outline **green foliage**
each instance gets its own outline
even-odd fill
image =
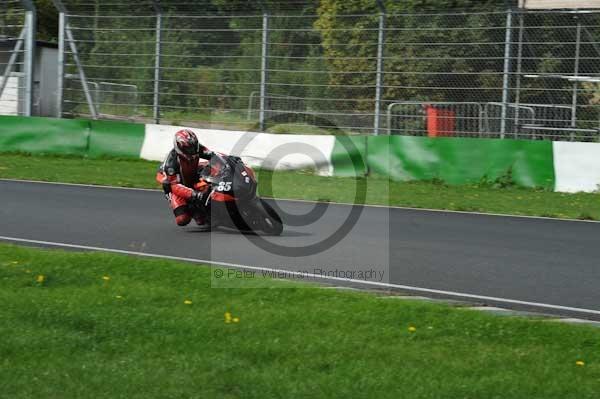
[[[164,2],[161,90],[161,103],[164,112],[196,113],[210,114],[227,110],[243,113],[249,105],[251,94],[259,91],[261,61],[262,13],[269,12],[268,94],[272,96],[270,107],[282,111],[358,112],[370,113],[374,107],[379,10],[374,0],[321,0],[309,3],[291,3],[273,0],[250,2],[243,0],[213,0],[202,3],[200,13],[214,18],[174,18],[180,12],[175,3]],[[500,101],[502,90],[506,11],[515,1],[493,0],[385,0],[386,26],[383,101]],[[88,77],[93,81],[111,80],[136,85],[140,94],[138,102],[147,106],[153,102],[155,20],[150,10],[148,18],[71,18],[72,26],[102,29],[144,28],[144,31],[76,30],[75,34]],[[530,13],[525,18],[522,72],[541,74],[573,74],[575,21],[567,14]],[[564,79],[537,79],[521,78],[521,103],[570,104],[572,83]],[[600,17],[596,12],[577,16],[584,27],[581,50],[580,74],[597,74],[596,26],[600,26]],[[57,16],[50,0],[37,0],[39,37],[43,40],[56,40]],[[588,85],[579,94],[579,105],[598,105],[598,87]],[[67,86],[67,99],[84,102],[80,85]],[[597,120],[597,110],[592,107],[581,107],[579,120]],[[11,12],[0,15],[5,26],[17,15]],[[299,115],[289,123],[311,123],[310,118]],[[513,21],[513,43],[517,38],[518,16]],[[509,86],[516,87],[516,77],[511,75]],[[360,126],[363,121],[351,119],[352,126]],[[85,4],[84,0],[69,0],[70,4]],[[514,58],[518,49],[516,44],[511,49]],[[344,125],[345,121],[335,119],[334,124]],[[111,14],[111,9],[101,8],[104,14]],[[510,66],[514,72],[517,66],[514,59]],[[7,31],[0,23],[0,35]],[[257,98],[250,107],[257,109]],[[66,73],[75,73],[72,65]],[[141,113],[149,115],[149,106]]]
[[[470,8],[493,9],[495,4],[492,0],[483,5],[481,1],[450,1],[425,2],[415,1],[400,2],[386,1],[386,25],[387,35],[385,45],[385,81],[384,100],[482,101],[482,93],[465,88],[481,86],[496,89],[500,87],[501,77],[485,74],[475,77],[464,74],[474,72],[497,71],[498,62],[485,59],[499,56],[497,43],[503,40],[503,31],[477,29],[467,30],[463,28],[502,24],[505,18],[503,14],[484,16],[476,14],[435,14],[427,15],[419,14],[434,6],[438,11]],[[342,58],[329,63],[331,70],[339,73],[330,79],[332,84],[374,85],[375,75],[357,73],[363,71],[372,71],[376,70],[378,11],[374,2],[366,0],[355,0],[340,2],[333,0],[323,0],[318,10],[319,17],[315,24],[323,36],[323,46],[328,57]],[[371,89],[362,89],[360,96],[367,98],[372,95]],[[347,17],[351,14],[372,14],[359,17]],[[363,59],[348,61],[348,57],[360,56]],[[463,46],[462,43],[480,43],[476,46]],[[363,104],[369,110],[371,104]]]
[[[513,188],[517,187],[517,183],[514,181],[512,168],[509,168],[505,173],[499,176],[494,179],[490,179],[488,176],[484,176],[480,181],[479,186],[484,187],[491,187],[497,189],[502,189]]]
[[[22,27],[25,23],[24,10],[19,4],[14,4],[2,5],[3,8],[0,12],[0,37],[4,37],[14,39],[18,38],[21,32]],[[5,65],[0,64],[3,68]],[[2,69],[0,73],[4,72]]]
[[[57,33],[58,35],[58,14],[51,0],[34,0],[34,4],[36,8],[37,16],[37,39],[42,41],[53,42],[57,42],[58,40]]]

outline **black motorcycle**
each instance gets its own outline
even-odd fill
[[[203,204],[195,205],[203,208],[198,210],[204,212],[209,219],[212,228],[221,227],[235,228],[243,232],[263,233],[269,235],[280,235],[283,231],[283,222],[275,210],[264,200],[257,195],[257,180],[254,171],[238,157],[222,155],[200,164],[200,173],[201,181],[207,182],[209,195]]]

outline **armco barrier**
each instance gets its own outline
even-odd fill
[[[364,176],[368,171],[398,181],[438,179],[450,184],[477,183],[484,179],[491,181],[510,174],[516,184],[527,187],[543,187],[565,192],[598,191],[600,187],[600,144],[463,138],[437,138],[398,136],[313,136],[234,132],[205,129],[194,129],[209,147],[228,153],[238,148],[237,141],[242,137],[248,142],[241,155],[255,166],[268,168],[303,169],[311,165],[310,158],[294,155],[287,158],[285,162],[274,165],[268,154],[283,144],[306,148],[307,143],[324,155],[319,166],[320,174],[342,176]],[[168,151],[176,126],[145,125],[122,122],[0,116],[0,152],[15,152],[67,154],[95,157],[110,156],[140,158],[158,160]]]
[[[367,141],[368,137],[364,136],[336,136],[333,150],[330,157],[333,168],[333,174],[336,176],[363,176],[367,174],[368,170],[367,161]]]
[[[0,152],[18,152],[75,155],[95,157],[105,156],[126,157],[134,157],[138,159],[145,132],[145,125],[121,122],[87,120],[81,119],[63,119],[32,117],[6,116],[0,116]]]
[[[274,134],[239,131],[229,131],[210,129],[193,129],[202,143],[209,148],[218,152],[240,156],[251,166],[267,169],[289,170],[308,169],[315,169],[319,174],[329,176],[333,175],[333,166],[331,160],[331,155],[334,151],[336,140],[335,136],[327,135],[302,135]],[[146,129],[144,142],[140,154],[141,158],[151,160],[162,160],[172,145],[172,140],[175,132],[182,128],[181,126],[159,125],[148,124]]]
[[[451,184],[465,184],[478,182],[483,179],[494,180],[503,176],[510,172],[515,183],[522,186],[554,188],[554,179],[552,142],[532,141],[460,138],[434,138],[403,136],[380,136],[368,138],[368,162],[371,172],[388,176],[394,180],[402,181],[409,180],[429,180],[438,179]]]
[[[0,152],[17,152],[85,155],[87,151],[87,137],[90,128],[89,121],[15,116],[0,116]]]
[[[600,143],[558,142],[553,142],[553,149],[554,170],[556,175],[555,191],[566,192],[600,192]]]
[[[102,121],[90,120],[90,132],[88,154],[91,157],[109,156],[124,157],[132,157],[139,158],[145,134],[145,125],[124,122]]]

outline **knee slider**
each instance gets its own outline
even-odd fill
[[[175,209],[174,212],[175,217],[177,225],[182,226],[189,224],[192,218],[186,206],[182,206]]]
[[[176,217],[176,221],[177,225],[181,226],[185,226],[189,224],[192,218],[188,215],[181,215]]]

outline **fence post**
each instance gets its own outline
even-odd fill
[[[66,35],[63,38],[63,43],[68,42],[75,63],[77,68],[87,103],[90,110],[90,113],[93,119],[97,119],[98,116],[95,105],[93,102],[84,70],[80,61],[75,41],[69,26],[68,19],[66,14],[67,10],[61,0],[52,0],[55,7],[62,15],[62,20],[63,28],[59,34]],[[62,65],[64,69],[64,64],[59,64],[59,72]],[[63,46],[63,55],[64,53],[64,44]],[[64,75],[64,70],[63,68],[63,77]]]
[[[507,12],[506,25],[505,48],[504,60],[503,83],[502,105],[501,118],[500,137],[504,140],[506,133],[506,124],[507,112],[509,97],[509,83],[510,77],[511,51],[512,29],[512,10],[509,9]]]
[[[522,62],[523,52],[524,26],[524,16],[523,11],[520,11],[519,16],[518,50],[517,59],[517,63],[515,95],[515,120],[514,122],[516,130],[516,134],[519,134],[520,113],[521,89]]]
[[[377,61],[376,84],[374,120],[374,126],[373,135],[379,135],[380,126],[381,106],[383,76],[384,58],[383,60],[384,53],[385,31],[385,24],[386,20],[385,7],[381,0],[377,0],[377,4],[380,10],[379,17],[378,39],[377,52]]]
[[[155,125],[160,123],[160,77],[161,55],[162,27],[162,11],[157,1],[153,1],[156,14],[155,43],[155,55],[154,78],[153,116]]]
[[[64,67],[65,45],[65,13],[60,11],[59,16],[59,35],[58,52],[57,79],[56,112],[56,116],[61,119],[62,116],[62,109],[64,90]]]
[[[262,39],[261,69],[260,99],[259,122],[260,131],[266,130],[265,115],[266,106],[267,84],[268,75],[267,71],[268,65],[268,51],[269,29],[269,17],[268,13],[264,13],[263,16]]]
[[[574,77],[577,77],[579,74],[580,52],[581,44],[581,39],[582,27],[581,22],[577,19],[576,42],[575,50],[574,71]],[[573,82],[572,104],[571,121],[571,127],[574,128],[576,127],[577,115],[578,89],[578,83],[576,79]],[[575,141],[575,136],[574,132],[571,132],[571,141]]]
[[[36,32],[36,9],[31,0],[22,0],[21,2],[26,9],[25,20],[26,21],[25,25],[27,30],[24,49],[25,49],[24,56],[25,82],[25,90],[24,113],[25,116],[31,116],[32,114],[33,99],[34,95],[34,75],[35,50],[36,44],[35,40]]]

